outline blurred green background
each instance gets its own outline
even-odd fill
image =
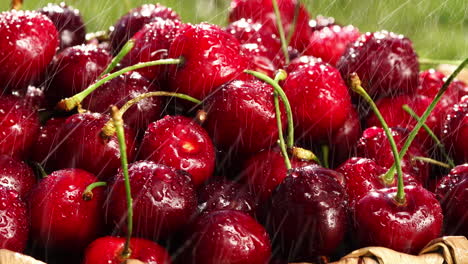
[[[384,29],[404,34],[412,39],[420,57],[443,59],[461,59],[468,56],[468,0],[333,0],[329,1],[311,0],[302,0],[313,16],[320,14],[335,17],[339,23],[356,25],[362,32]],[[65,2],[79,9],[84,17],[88,32],[105,29],[114,23],[116,19],[125,13],[131,8],[146,3],[157,3],[147,0],[65,0]],[[205,21],[222,25],[226,24],[227,14],[230,0],[159,0],[159,2],[176,10],[182,17],[185,22],[195,23]],[[58,0],[25,0],[25,9],[36,9],[50,2],[62,2]],[[0,0],[0,10],[7,10],[9,6],[9,0]]]

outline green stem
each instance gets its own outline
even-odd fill
[[[424,123],[423,122],[423,127],[436,144],[439,149],[451,168],[455,167],[454,161],[451,158],[446,151],[445,148],[444,144],[440,141],[432,130]],[[404,110],[414,119],[418,122],[420,121],[420,117],[407,105],[403,105],[403,110]]]
[[[105,70],[99,77],[101,77],[111,72],[120,62],[133,48],[135,44],[135,41],[132,39],[130,39],[123,47],[119,52],[112,60]]]
[[[423,162],[439,166],[449,169],[451,169],[450,165],[433,159],[427,157],[423,157],[415,156],[417,157],[413,157],[413,160],[423,161]]]
[[[131,188],[128,170],[128,166],[127,153],[124,130],[123,125],[124,125],[122,117],[119,114],[117,107],[113,106],[112,109],[112,118],[118,139],[121,159],[121,165],[125,183],[125,187],[128,213],[127,220],[127,234],[126,239],[122,253],[122,257],[127,258],[130,256],[130,240],[132,235],[133,227],[133,202],[131,192]]]
[[[435,65],[444,64],[455,65],[459,65],[463,62],[460,60],[449,60],[437,59],[423,58],[419,58],[419,63],[425,65]]]
[[[100,182],[96,182],[92,183],[86,187],[84,191],[82,196],[83,200],[88,201],[92,199],[93,197],[93,192],[92,192],[94,188],[98,187],[102,187],[107,186],[107,182],[99,181]]]
[[[287,45],[288,47],[292,40],[292,38],[293,36],[296,28],[301,5],[301,0],[297,0],[295,6],[293,21],[290,29],[288,33],[287,40]]]
[[[287,170],[290,170],[292,167],[288,154],[284,138],[282,129],[281,114],[279,102],[278,94],[275,90],[274,93],[274,97],[275,113],[277,124],[278,130],[279,144],[284,160],[286,167]]]
[[[281,42],[281,46],[285,59],[286,65],[290,64],[289,63],[289,54],[288,50],[287,41],[285,37],[285,34],[282,22],[280,11],[278,5],[277,0],[272,0],[273,7],[275,15],[276,21],[277,26]]]
[[[111,80],[127,72],[136,70],[142,68],[160,65],[179,64],[183,61],[180,57],[179,59],[163,59],[154,61],[146,62],[139,63],[122,69],[116,72],[110,74],[104,77],[93,84],[86,89],[79,93],[71,97],[62,100],[57,104],[57,108],[61,110],[70,111],[79,106],[84,99],[95,90],[106,82]]]
[[[329,146],[327,145],[322,145],[322,153],[323,159],[322,157],[323,163],[325,168],[329,168],[330,167],[329,164]]]
[[[398,177],[398,189],[396,198],[398,203],[404,203],[405,199],[404,187],[403,182],[403,177],[401,165],[401,161],[399,155],[397,146],[391,131],[375,103],[365,90],[361,85],[361,82],[357,74],[353,73],[351,76],[351,82],[353,91],[357,93],[367,101],[370,105],[373,111],[379,120],[384,130],[391,147],[396,166]],[[387,173],[384,177],[385,182],[389,183],[393,182],[394,178],[394,174],[392,172],[391,174],[387,172]]]
[[[132,106],[140,101],[150,97],[161,96],[175,97],[189,101],[196,104],[201,104],[201,101],[195,98],[185,94],[179,93],[170,92],[162,91],[157,91],[155,92],[149,92],[138,96],[130,100],[123,105],[118,111],[118,115],[122,118],[125,112]],[[103,136],[107,137],[111,137],[115,132],[115,127],[113,124],[113,120],[109,120],[104,126],[102,130]]]
[[[401,150],[399,156],[403,158],[420,129],[426,121],[430,114],[438,103],[449,86],[455,78],[463,69],[468,63],[468,58],[466,58],[455,70],[447,79],[442,86],[436,95],[433,99],[431,103],[426,109],[413,129],[410,133]],[[390,168],[389,172],[395,170],[395,162],[391,168]]]

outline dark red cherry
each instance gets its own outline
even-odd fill
[[[111,39],[112,50],[114,54],[118,53],[125,43],[135,34],[139,31],[147,24],[151,22],[157,18],[168,19],[173,21],[180,20],[180,16],[173,10],[158,3],[159,4],[146,4],[131,10],[128,13],[121,17],[111,29],[110,39]]]
[[[292,60],[288,66],[286,67],[287,72],[292,72],[298,70],[299,68],[312,66],[317,63],[321,63],[322,61],[322,59],[311,56],[301,56]]]
[[[12,91],[12,95],[22,98],[23,104],[30,108],[38,110],[43,109],[47,106],[47,103],[43,87],[38,87],[31,85],[30,85],[25,89],[16,90]]]
[[[28,238],[30,223],[27,211],[27,206],[21,199],[19,194],[14,190],[1,186],[0,189],[0,217],[2,223],[0,226],[0,248],[20,252],[24,251]]]
[[[319,255],[327,255],[333,252],[343,239],[347,223],[346,201],[344,188],[336,179],[335,171],[315,166],[307,166],[293,169],[273,193],[271,204],[271,227],[270,234],[277,234],[276,243],[280,246],[283,253],[289,256],[289,260],[297,261],[310,258]]]
[[[333,25],[335,26],[323,27],[322,29],[314,31],[311,36],[309,40],[309,45],[306,49],[304,54],[310,55],[321,58],[325,62],[329,63],[332,65],[336,65],[338,61],[343,54],[348,44],[355,42],[359,38],[360,34],[359,30],[351,25],[345,26]]]
[[[8,89],[17,89],[26,88],[27,85],[38,79],[45,71],[47,66],[52,59],[58,46],[58,35],[57,30],[51,20],[47,17],[39,13],[31,11],[19,11],[14,10],[0,13],[0,53],[0,58],[2,58],[2,66],[0,69],[0,91],[4,91]]]
[[[436,186],[435,193],[440,202],[441,201],[446,197],[449,192],[456,188],[457,184],[466,178],[468,178],[468,164],[463,164],[455,167],[445,176],[441,178],[438,182]]]
[[[354,157],[349,159],[336,170],[345,176],[347,200],[351,210],[353,210],[357,202],[372,191],[376,191],[384,188],[395,187],[397,186],[397,181],[396,176],[393,182],[389,184],[384,181],[383,177],[388,170],[377,164],[373,159]],[[420,185],[413,177],[408,174],[403,174],[405,185]]]
[[[378,191],[370,193],[364,197],[356,204],[356,208],[354,216],[355,234],[360,242],[360,246],[378,246],[387,247],[405,253],[417,254],[427,243],[441,235],[443,219],[442,211],[439,203],[432,193],[428,191],[421,186],[405,186],[406,202],[402,205],[398,204],[395,200],[397,188],[382,189]]]
[[[23,100],[15,96],[0,96],[0,154],[5,154],[16,158],[23,159],[27,158],[30,153],[30,149],[37,137],[39,130],[39,126],[40,126],[38,114],[33,108],[27,106]]]
[[[443,85],[445,81],[446,77],[442,72],[437,71],[433,69],[430,69],[425,71],[420,72],[419,77],[419,85],[417,91],[418,94],[433,98],[435,97],[437,93]],[[463,82],[456,80],[454,80],[450,85],[439,103],[444,105],[456,103],[461,96],[459,96],[461,91],[459,91],[464,89],[459,86],[463,86]]]
[[[160,88],[137,72],[128,72],[105,83],[82,101],[82,106],[86,109],[95,112],[104,113],[110,110],[111,105],[115,105],[120,108],[128,101],[140,95],[150,92],[160,90]],[[161,115],[164,105],[164,99],[161,97],[150,97],[140,101],[128,109],[123,116],[125,123],[139,132],[143,134],[149,123],[158,119]]]
[[[234,79],[243,72],[247,66],[247,62],[244,57],[240,54],[241,50],[240,44],[235,37],[229,34],[217,26],[205,23],[194,25],[186,25],[181,29],[180,33],[173,41],[169,51],[169,58],[183,58],[183,63],[179,65],[173,65],[169,66],[169,70],[170,90],[182,93],[187,94],[199,99],[203,99],[217,88],[222,85]]]
[[[53,22],[59,33],[60,43],[60,49],[82,44],[86,41],[86,31],[84,23],[79,11],[71,6],[67,6],[63,1],[59,4],[55,4],[51,3],[37,11],[47,16]]]
[[[327,64],[318,61],[291,72],[285,81],[283,87],[292,107],[294,121],[297,128],[296,138],[308,141],[312,140],[316,142],[326,140],[331,133],[343,126],[352,108],[351,101],[346,85],[337,69]]]
[[[142,62],[152,61],[162,59],[167,59],[170,45],[180,29],[181,23],[179,20],[164,19],[157,17],[153,18],[152,22],[142,27],[142,29],[135,34],[132,38],[135,42],[133,49],[122,59],[121,64],[122,67],[127,67]],[[150,80],[160,79],[164,79],[166,71],[166,66],[153,66],[136,70],[139,72],[145,77]]]
[[[129,175],[132,188],[134,228],[135,235],[153,239],[164,238],[188,224],[188,221],[195,211],[197,204],[195,191],[189,174],[171,167],[165,165],[157,164],[151,161],[139,161],[129,165]],[[114,177],[109,196],[109,216],[117,228],[124,229],[127,215],[127,207],[123,174],[120,172]]]
[[[125,238],[106,236],[97,239],[90,244],[85,251],[83,264],[120,264],[124,262],[124,260],[121,255],[124,248]],[[146,264],[169,264],[171,263],[169,254],[163,247],[152,241],[144,239],[132,238],[130,241],[130,254],[129,259],[135,259],[141,261]]]
[[[357,156],[374,159],[378,165],[388,169],[393,165],[394,161],[389,141],[388,140],[383,129],[379,127],[370,127],[364,131],[357,144]],[[413,143],[409,148],[401,163],[403,172],[407,173],[414,177],[420,184],[426,184],[429,176],[430,165],[419,160],[415,160],[414,157],[429,157],[420,145]],[[398,149],[400,150],[404,144],[408,135],[406,130],[399,128],[392,128],[391,131]]]
[[[251,191],[260,202],[263,202],[267,200],[275,189],[287,176],[287,170],[284,162],[284,158],[277,147],[272,149],[264,150],[254,155],[245,162],[244,169],[242,173],[244,181],[247,183]],[[292,168],[298,168],[313,164],[312,162],[303,161],[292,157],[291,162]]]
[[[75,94],[83,90],[93,83],[105,69],[112,59],[108,52],[93,45],[80,45],[67,48],[58,53],[54,59],[50,67],[51,84],[47,91],[47,95],[50,102],[54,103],[64,98],[73,96]]]
[[[359,118],[357,111],[353,107],[350,111],[348,116],[346,120],[343,125],[332,133],[329,141],[330,147],[330,154],[331,160],[333,167],[335,167],[353,156],[353,153],[357,142],[361,135],[361,126]]]
[[[31,159],[41,164],[43,167],[48,168],[50,164],[49,162],[54,162],[56,154],[56,150],[59,144],[63,140],[60,136],[60,130],[67,118],[61,117],[57,118],[51,118],[42,126],[40,128],[37,139],[32,146],[31,151]]]
[[[253,216],[257,206],[255,196],[250,192],[246,186],[229,180],[215,180],[198,189],[198,209],[200,213],[207,214],[214,211],[225,210],[234,210],[241,211]]]
[[[248,81],[235,80],[225,86],[207,99],[204,107],[208,115],[205,125],[206,129],[211,135],[216,146],[225,150],[231,150],[242,153],[254,153],[271,146],[275,143],[278,138],[278,131],[275,112],[273,96],[273,87],[263,82],[256,80],[246,80]],[[283,127],[286,127],[286,114],[282,111],[282,121]]]
[[[309,26],[313,32],[316,31],[321,30],[326,27],[331,27],[335,25],[336,25],[335,20],[335,18],[331,17],[327,17],[320,15],[319,14],[316,18],[309,20]]]
[[[215,148],[207,132],[193,120],[182,116],[167,116],[149,125],[146,131],[140,147],[139,158],[149,160],[175,168],[186,171],[190,174],[193,183],[196,187],[200,185],[212,176],[215,165]]]
[[[344,79],[348,79],[351,73],[356,72],[359,76],[363,83],[363,87],[368,91],[371,96],[376,97],[382,95],[394,95],[404,93],[414,93],[418,86],[419,65],[417,56],[409,39],[401,35],[385,31],[364,34],[355,42],[348,46],[337,65]]]
[[[76,252],[82,250],[102,232],[104,221],[104,212],[103,205],[105,198],[105,189],[101,187],[94,188],[92,192],[94,196],[89,200],[84,200],[83,195],[86,188],[90,184],[98,181],[96,177],[92,174],[80,169],[65,169],[54,172],[39,182],[31,192],[29,199],[29,204],[31,220],[31,233],[33,240],[39,242],[41,246],[48,248],[57,249]]]
[[[23,162],[15,159],[6,155],[0,155],[0,188],[7,188],[18,192],[20,196],[24,199],[27,194],[36,183],[36,177],[32,169]]]
[[[200,218],[194,226],[190,239],[187,256],[186,260],[190,260],[194,264],[217,264],[221,263],[228,264],[266,264],[269,260],[271,256],[271,248],[269,236],[263,227],[250,216],[243,212],[231,210],[214,211]]]
[[[459,103],[449,108],[443,124],[442,137],[447,149],[452,153],[455,160],[459,163],[464,163],[468,162],[468,142],[466,139],[466,135],[468,135],[468,96],[464,96]]]
[[[121,166],[120,157],[120,152],[118,146],[118,141],[115,135],[110,138],[104,138],[101,132],[103,127],[110,119],[107,115],[95,113],[74,114],[66,119],[60,131],[59,138],[56,143],[55,162],[50,166],[57,169],[74,167],[83,169],[92,173],[102,179],[108,179],[114,175]],[[135,132],[126,126],[125,131],[125,137],[127,148],[128,161],[132,161],[135,156]]]

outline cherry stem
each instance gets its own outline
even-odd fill
[[[201,104],[201,101],[195,98],[185,94],[179,93],[170,92],[162,91],[158,91],[154,92],[151,92],[140,95],[128,101],[118,110],[117,109],[117,114],[122,118],[124,114],[130,107],[134,105],[140,101],[151,97],[162,96],[175,97],[189,101],[196,104]],[[109,120],[104,126],[102,130],[103,136],[107,137],[111,137],[115,133],[116,129],[113,120]]]
[[[133,71],[139,69],[152,66],[163,65],[178,64],[182,63],[183,59],[179,58],[180,59],[164,59],[153,61],[139,63],[131,66],[126,67],[120,70],[105,76],[84,90],[77,94],[71,97],[63,99],[58,103],[56,107],[61,110],[67,111],[71,111],[75,108],[80,106],[82,101],[90,94],[99,87],[105,83],[127,72]]]
[[[405,197],[403,181],[403,175],[401,166],[401,162],[397,146],[390,129],[388,125],[384,119],[375,103],[362,86],[361,81],[356,73],[351,74],[351,82],[352,90],[357,93],[367,101],[371,107],[373,111],[379,120],[390,144],[393,155],[394,158],[398,176],[398,189],[396,198],[399,203],[403,204],[405,200]],[[383,178],[386,183],[392,183],[394,180],[394,173],[389,173],[390,169],[384,176]]]
[[[273,7],[275,15],[276,21],[276,23],[278,30],[281,42],[281,46],[285,59],[286,65],[289,64],[289,59],[288,44],[286,39],[281,17],[280,11],[278,5],[277,0],[272,0]]]
[[[275,88],[274,91],[274,98],[275,114],[277,123],[278,131],[278,135],[280,148],[282,153],[287,170],[291,169],[292,167],[287,150],[284,138],[283,131],[283,127],[281,119],[281,112],[279,102],[278,93]],[[278,82],[282,80],[286,79],[287,75],[285,71],[281,71],[281,70],[276,73],[274,81],[279,87]]]
[[[321,165],[320,161],[315,155],[312,151],[302,148],[298,147],[294,147],[290,150],[292,155],[292,156],[299,159],[309,161],[314,161]]]
[[[99,77],[101,77],[111,72],[121,61],[133,48],[135,45],[135,41],[132,39],[126,42],[126,43],[116,56],[113,58],[111,62],[104,71]]]
[[[423,157],[417,156],[412,158],[414,159],[413,160],[421,161],[427,163],[435,165],[449,169],[451,169],[451,167],[450,165],[433,159],[427,157]]]
[[[11,3],[11,9],[18,10],[20,10],[21,9],[23,4],[23,0],[12,0]]]
[[[122,257],[127,258],[130,256],[130,240],[132,235],[133,227],[133,202],[131,192],[131,188],[128,170],[127,149],[125,140],[124,127],[124,122],[121,116],[117,107],[112,106],[111,111],[112,118],[114,125],[117,137],[119,144],[121,164],[123,174],[124,178],[128,213],[127,216],[127,234],[126,239],[122,253]]]
[[[460,60],[449,60],[437,59],[423,58],[419,58],[419,63],[425,65],[434,65],[445,64],[454,65],[458,65],[462,64],[462,61]]]
[[[426,109],[413,129],[410,133],[401,150],[400,151],[399,157],[403,158],[417,134],[437,104],[441,99],[443,95],[457,75],[468,65],[468,58],[466,58],[453,72],[446,80],[430,104]],[[396,164],[394,163],[390,169],[388,173],[393,172],[395,168]]]
[[[322,148],[322,156],[323,164],[325,168],[329,168],[330,167],[329,164],[329,146],[327,145],[322,145],[321,150]]]
[[[98,31],[89,33],[86,34],[85,39],[87,41],[89,41],[93,39],[104,40],[109,40],[109,32],[104,30],[100,30],[102,31]]]
[[[301,5],[301,1],[299,0],[297,0],[295,5],[293,21],[290,29],[288,33],[287,40],[287,45],[288,47],[292,40],[292,38],[293,36],[296,28]]]
[[[451,168],[455,167],[454,161],[451,158],[446,151],[445,148],[444,144],[440,141],[432,130],[424,123],[423,122],[423,127],[436,144],[439,149],[446,160],[450,167]],[[406,104],[402,107],[404,111],[405,111],[414,119],[418,122],[420,121],[420,117],[407,105]]]
[[[92,199],[93,197],[93,192],[92,192],[94,188],[98,187],[102,187],[107,186],[107,182],[99,181],[100,182],[96,182],[92,183],[86,187],[84,191],[82,196],[83,200],[88,201]]]

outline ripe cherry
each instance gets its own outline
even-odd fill
[[[21,199],[19,194],[14,190],[1,186],[0,189],[0,219],[2,219],[2,223],[0,227],[0,248],[20,252],[24,252],[28,238],[30,222],[27,211],[27,206]]]
[[[32,154],[31,159],[41,164],[42,167],[49,168],[50,166],[50,162],[55,162],[56,150],[62,139],[60,136],[60,131],[67,118],[63,117],[59,117],[57,118],[51,118],[42,126],[40,128],[37,139],[32,146],[31,150]]]
[[[329,143],[331,148],[330,149],[331,163],[332,167],[335,167],[342,163],[353,156],[356,144],[359,139],[361,135],[361,126],[359,118],[357,111],[353,107],[350,112],[348,117],[342,126],[333,132],[330,138]]]
[[[446,149],[452,153],[454,158],[456,162],[460,163],[464,163],[468,162],[468,142],[465,135],[468,135],[468,96],[464,96],[459,103],[452,106],[448,111],[443,124],[442,139],[446,146]]]
[[[36,177],[32,169],[23,162],[15,159],[6,155],[0,155],[0,188],[7,188],[15,191],[24,199],[28,193],[36,183]]]

